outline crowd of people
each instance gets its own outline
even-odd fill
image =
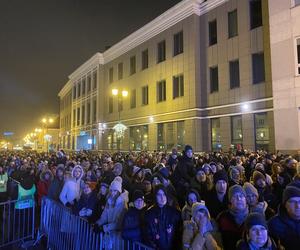
[[[298,156],[268,153],[264,151],[251,152],[241,149],[236,151],[194,154],[192,147],[187,144],[181,153],[174,148],[171,152],[114,152],[76,152],[66,153],[62,150],[52,154],[32,152],[16,152],[10,151],[0,152],[0,202],[22,198],[22,191],[28,198],[29,190],[36,200],[36,206],[40,209],[43,195],[66,206],[76,215],[87,219],[95,231],[102,231],[106,239],[112,241],[121,238],[143,243],[155,249],[202,249],[206,250],[217,249],[234,250],[255,249],[284,249],[288,250],[299,249],[300,237],[300,168]]]

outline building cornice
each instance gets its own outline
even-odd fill
[[[95,67],[101,64],[104,64],[103,54],[98,52],[88,60],[78,68],[71,74],[69,75],[69,79],[73,81],[73,80],[77,80],[77,79],[90,71]]]
[[[72,82],[70,81],[68,81],[63,87],[58,94],[59,97],[62,98],[72,89]]]
[[[131,50],[152,38],[190,16],[194,14],[199,16],[204,14],[224,3],[229,0],[210,0],[206,1],[202,0],[184,0],[171,8],[147,24],[125,38],[119,42],[103,53],[104,63],[106,64],[127,52]]]

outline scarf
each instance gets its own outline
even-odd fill
[[[248,207],[243,211],[236,211],[231,209],[229,210],[231,215],[233,216],[236,223],[236,224],[240,226],[242,224],[243,224],[247,217],[249,213],[248,208]]]
[[[255,245],[250,241],[249,241],[248,245],[249,243],[249,249],[252,250],[272,250],[272,242],[269,236],[268,239],[265,245],[261,247],[259,247]]]

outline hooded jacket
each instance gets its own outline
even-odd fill
[[[64,179],[63,177],[61,181],[57,176],[57,174],[58,170],[62,170],[64,173],[64,168],[62,167],[58,167],[56,170],[56,176],[55,176],[53,181],[52,181],[48,191],[48,196],[51,200],[52,199],[56,201],[59,201],[59,196],[61,192],[64,185]]]
[[[51,171],[50,170],[46,170],[40,173],[40,179],[37,184],[37,191],[38,201],[38,205],[42,205],[41,204],[42,197],[47,195],[48,193],[49,188],[53,179],[53,175]],[[49,180],[46,180],[45,177],[46,174],[49,174],[50,176]]]

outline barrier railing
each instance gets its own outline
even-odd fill
[[[23,206],[19,206],[16,208],[17,199],[13,201],[8,201],[0,203],[0,248],[6,246],[34,238],[35,212],[35,207],[34,203],[29,206],[25,206],[26,204]]]
[[[68,208],[48,198],[44,197],[42,201],[41,216],[40,233],[45,234],[47,238],[47,247],[52,250],[66,250],[64,249],[73,250],[111,250],[115,249],[138,250],[149,250],[153,249],[139,243],[123,240],[120,233],[107,234],[95,232],[92,226],[85,220],[78,216],[73,215]]]

